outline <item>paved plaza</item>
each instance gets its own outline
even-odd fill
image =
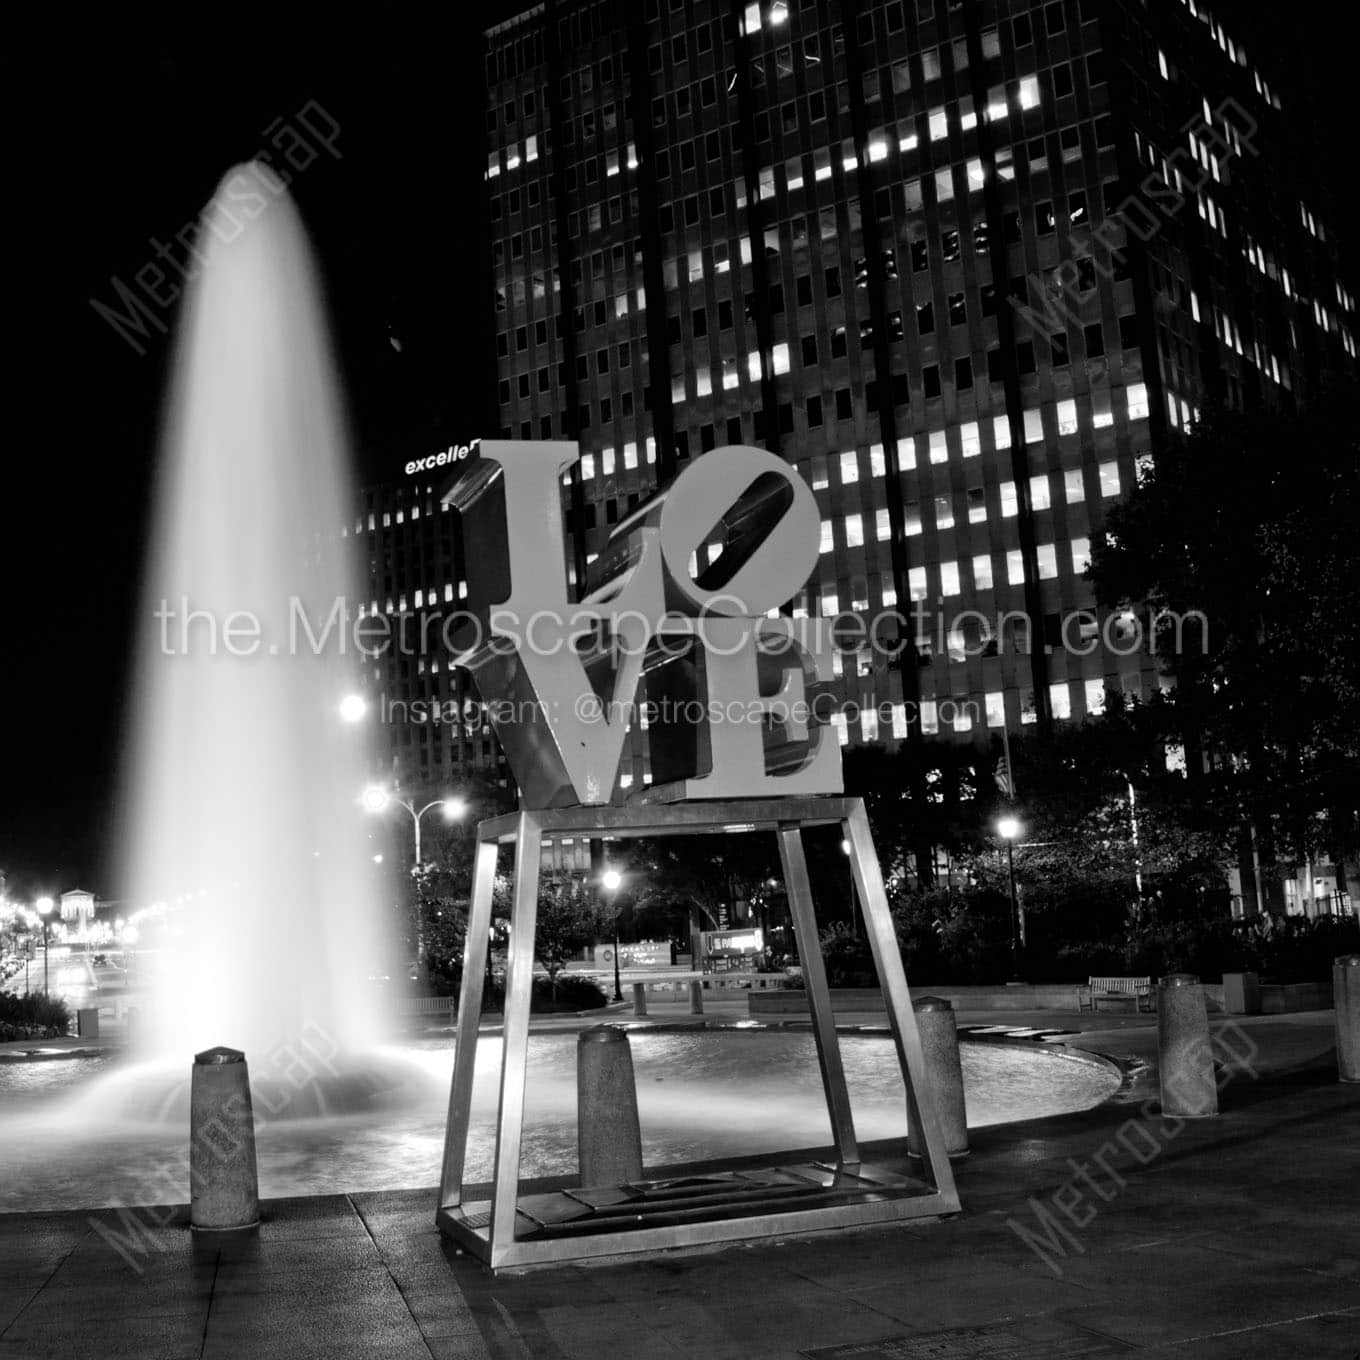
[[[702,1356],[707,1360],[763,1360],[767,1357],[1051,1357],[1055,1356],[1348,1357],[1360,1356],[1360,1088],[1335,1082],[1329,1013],[1242,1021],[1219,1033],[1229,1059],[1219,1119],[1171,1124],[1153,1110],[1155,1033],[1147,1017],[1004,1017],[1005,1021],[1085,1030],[1071,1041],[1124,1059],[1130,1075],[1117,1099],[1089,1112],[974,1132],[972,1154],[956,1164],[965,1213],[948,1221],[493,1276],[446,1245],[433,1228],[434,1189],[268,1201],[259,1233],[217,1240],[189,1233],[184,1207],[139,1212],[0,1215],[0,1359],[133,1356],[148,1360],[249,1356],[265,1360],[395,1360]],[[996,1014],[961,1021],[997,1024]]]

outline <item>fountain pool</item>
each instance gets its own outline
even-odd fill
[[[184,1203],[188,1188],[187,1064],[182,1073],[114,1058],[0,1065],[0,1131],[8,1172],[0,1186],[0,1212]],[[793,1030],[712,1029],[632,1031],[645,1162],[649,1171],[680,1163],[827,1145],[830,1137],[811,1034]],[[257,1098],[256,1112],[261,1194],[267,1197],[431,1186],[438,1176],[453,1048],[447,1038],[392,1045],[373,1057],[399,1080],[360,1111],[328,1117],[272,1118]],[[965,1041],[961,1046],[970,1128],[1089,1108],[1112,1095],[1120,1081],[1112,1067],[1039,1049]],[[576,1154],[575,1034],[542,1034],[530,1038],[523,1176],[562,1174],[574,1170]],[[846,1035],[840,1040],[859,1134],[863,1141],[903,1136],[905,1098],[893,1046],[886,1036]],[[480,1039],[468,1171],[470,1180],[489,1180],[494,1136],[496,1036]]]

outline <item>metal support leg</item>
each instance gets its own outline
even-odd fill
[[[532,995],[538,887],[542,835],[539,821],[530,813],[520,813],[518,819],[515,846],[514,890],[506,985],[502,1063],[495,1152],[494,1181],[489,1242],[491,1267],[498,1268],[514,1245],[526,1077],[528,1033]]]
[[[960,1206],[936,1111],[934,1093],[929,1087],[920,1039],[879,865],[862,800],[855,799],[842,825],[850,850],[851,869],[859,894],[869,943],[884,996],[906,1088],[910,1117],[918,1122],[934,1187],[954,1210]]]
[[[778,833],[780,855],[808,999],[830,1122],[840,1161],[844,1164],[858,1164],[860,1160],[820,943],[800,827],[780,826]]]
[[[494,882],[499,847],[495,841],[485,841],[477,845],[458,1008],[454,1072],[451,1086],[439,1196],[439,1208],[446,1209],[460,1205],[481,1008],[491,919]]]

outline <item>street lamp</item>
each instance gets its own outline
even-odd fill
[[[338,713],[343,722],[356,724],[362,721],[368,712],[368,703],[362,695],[357,693],[350,693],[343,697],[338,706]]]
[[[605,891],[611,912],[613,933],[614,1002],[622,1002],[619,954],[618,919],[615,904],[615,896],[622,882],[622,876],[617,870],[610,868],[604,871],[601,877],[601,884]]]
[[[466,814],[467,804],[461,797],[449,796],[432,800],[418,810],[412,801],[395,795],[381,785],[370,785],[363,791],[362,801],[366,810],[375,814],[381,814],[394,804],[405,809],[412,819],[414,835],[414,871],[418,873],[422,862],[421,823],[424,815],[437,808],[441,809],[446,822],[458,821]],[[417,911],[416,939],[417,963],[423,958],[423,927]]]
[[[1006,843],[1010,902],[1011,946],[1011,966],[1012,980],[1019,981],[1019,913],[1013,857],[1013,843],[1022,833],[1022,826],[1018,819],[1010,814],[998,819],[997,830]]]
[[[49,995],[49,918],[55,906],[53,899],[49,896],[43,896],[38,899],[35,905],[42,919],[43,933],[44,963],[44,996]]]

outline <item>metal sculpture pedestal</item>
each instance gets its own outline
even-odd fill
[[[927,1078],[921,1044],[863,802],[856,798],[813,797],[521,811],[480,823],[458,1013],[457,1039],[437,1214],[440,1231],[494,1269],[929,1217],[956,1212],[960,1206]],[[519,1178],[541,845],[544,836],[578,835],[620,837],[775,832],[805,981],[837,1160],[576,1189],[520,1197]],[[803,827],[840,824],[907,1092],[907,1107],[923,1138],[923,1180],[861,1162],[821,952],[802,838]],[[492,1195],[490,1202],[465,1202],[463,1177],[498,848],[505,842],[516,847]]]

